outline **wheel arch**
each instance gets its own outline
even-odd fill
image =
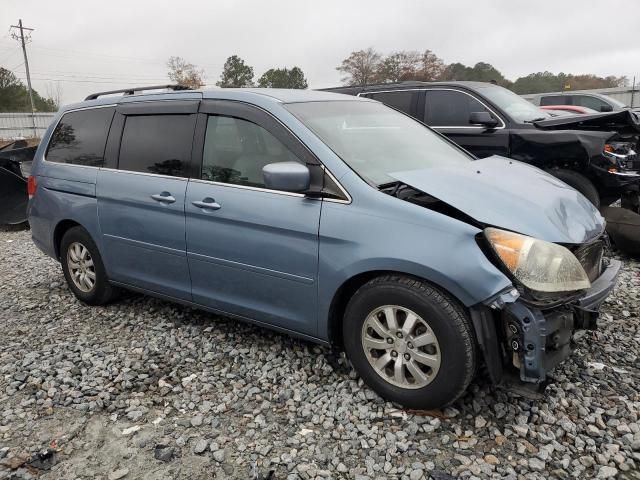
[[[357,291],[361,287],[374,278],[387,275],[400,275],[420,280],[429,284],[445,293],[459,304],[461,308],[468,311],[467,306],[455,295],[448,289],[430,279],[403,271],[395,270],[382,269],[378,270],[369,270],[358,273],[345,280],[338,288],[333,295],[328,312],[327,325],[327,333],[329,342],[333,345],[342,348],[343,344],[342,333],[342,323],[345,310],[349,301]]]
[[[70,229],[74,227],[78,226],[82,227],[82,225],[76,221],[69,219],[65,219],[58,222],[54,228],[53,239],[53,243],[55,255],[58,260],[60,259],[60,247],[62,239],[65,233]]]

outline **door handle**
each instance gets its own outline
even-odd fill
[[[217,210],[221,208],[221,205],[214,200],[214,199],[210,197],[206,197],[201,201],[193,201],[192,204],[193,205],[202,209]]]
[[[151,195],[151,198],[159,202],[170,204],[171,203],[173,203],[177,200],[168,192],[164,191],[159,194],[155,194]]]

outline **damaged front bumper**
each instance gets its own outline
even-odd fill
[[[592,282],[592,286],[579,297],[565,304],[546,309],[533,306],[522,300],[515,289],[511,290],[493,298],[484,305],[471,308],[471,314],[478,340],[491,380],[495,383],[500,383],[517,371],[522,382],[541,383],[546,380],[547,373],[568,356],[571,350],[570,343],[574,331],[582,329],[595,329],[599,307],[615,286],[622,262],[609,259],[609,263],[598,278]]]

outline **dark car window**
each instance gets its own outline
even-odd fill
[[[50,140],[46,154],[46,161],[53,162],[100,167],[103,163],[106,140],[114,113],[114,108],[98,108],[71,112],[63,115]]]
[[[142,115],[138,116],[127,116],[122,136],[118,168],[124,170],[182,177],[188,176],[187,169],[191,154],[196,115]]]
[[[381,102],[387,105],[395,108],[408,114],[412,114],[412,107],[414,98],[417,93],[416,91],[396,91],[392,92],[374,93],[370,94],[370,98]]]
[[[606,102],[596,97],[591,96],[587,95],[577,95],[573,97],[574,101],[573,105],[577,105],[585,107],[590,108],[599,112],[600,112],[602,107],[606,107],[610,105]]]
[[[570,101],[570,96],[569,98],[563,95],[555,95],[553,96],[545,96],[541,97],[540,102],[540,106],[559,105],[573,105]]]
[[[264,182],[262,170],[267,164],[280,162],[291,161],[303,162],[287,148],[284,144],[265,129],[254,123],[241,119],[232,117],[211,115],[208,119],[205,140],[201,178],[205,180],[256,187],[264,187]]]
[[[469,121],[471,112],[479,112],[488,111],[480,102],[473,97],[462,92],[451,90],[428,90],[426,95],[425,116],[425,124],[436,127],[453,126],[472,126]]]

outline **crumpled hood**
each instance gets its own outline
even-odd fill
[[[534,125],[538,128],[546,130],[570,129],[581,130],[607,130],[616,131],[620,133],[636,133],[640,132],[640,116],[628,110],[623,111],[559,117],[534,122]]]
[[[604,221],[598,211],[583,195],[549,174],[527,164],[497,156],[493,156],[463,164],[408,171],[389,173],[391,177],[438,199],[463,212],[482,224],[510,230],[551,242],[576,244],[583,243],[599,235],[604,230]]]

